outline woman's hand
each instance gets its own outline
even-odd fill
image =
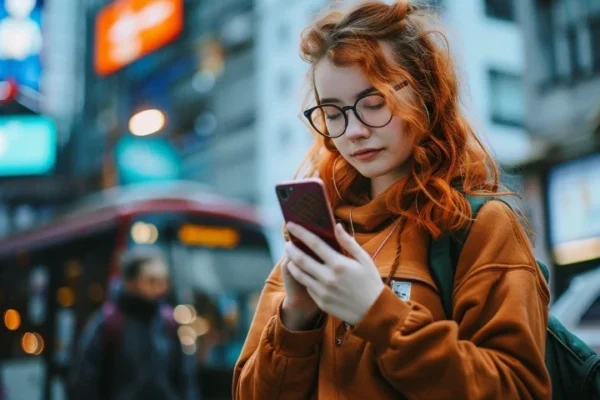
[[[285,251],[291,262],[286,266],[294,279],[305,287],[308,293],[320,309],[335,316],[352,325],[356,325],[364,316],[383,290],[384,286],[376,266],[367,252],[363,250],[353,238],[338,224],[336,228],[336,237],[342,248],[346,250],[352,258],[346,257],[333,249],[317,236],[300,226],[289,222],[287,228],[291,234],[304,243],[325,262],[320,263],[302,251],[291,242],[286,243]]]
[[[321,312],[319,308],[308,293],[306,288],[301,284],[290,274],[289,267],[290,260],[286,257],[281,264],[282,276],[286,294],[282,307],[282,322],[289,330],[294,331],[310,329],[310,325]]]

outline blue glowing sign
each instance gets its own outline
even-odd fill
[[[118,143],[116,147],[116,160],[120,183],[125,184],[150,181],[156,181],[178,179],[181,173],[180,160],[179,154],[174,148],[166,139],[157,137],[142,137],[124,136]]]
[[[57,138],[55,124],[49,119],[42,116],[12,116],[10,117],[0,117],[0,176],[12,176],[37,175],[49,173],[54,168],[56,161],[56,146]]]
[[[40,57],[43,40],[41,24],[42,24],[42,1],[37,0],[0,0],[0,81],[13,79],[20,85],[39,91],[39,84],[42,68]]]

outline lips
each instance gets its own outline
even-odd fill
[[[363,149],[356,151],[351,154],[352,156],[353,157],[361,161],[368,161],[373,159],[384,149],[379,149],[369,148],[367,149]]]

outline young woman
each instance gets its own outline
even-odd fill
[[[300,226],[287,224],[288,232],[304,242],[324,261],[319,263],[288,241],[284,257],[266,282],[252,326],[235,371],[233,390],[234,399],[499,399],[549,399],[551,383],[543,361],[549,292],[543,277],[538,270],[524,229],[509,207],[496,200],[485,204],[473,222],[465,195],[507,195],[499,189],[497,167],[460,111],[457,79],[443,35],[429,27],[427,11],[402,0],[390,5],[380,2],[365,2],[346,12],[335,11],[315,21],[303,34],[301,48],[304,59],[310,62],[315,104],[303,114],[319,136],[307,159],[311,175],[318,175],[325,183],[335,216],[347,229],[337,226],[337,238],[346,253],[340,254]],[[428,249],[432,238],[467,229],[469,233],[456,268],[452,315],[446,316],[428,265]]]

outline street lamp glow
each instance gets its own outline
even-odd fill
[[[40,355],[44,348],[44,341],[41,335],[37,333],[26,332],[22,337],[21,341],[21,345],[24,352],[28,354],[35,355]]]
[[[132,116],[129,121],[129,129],[132,134],[138,136],[146,136],[159,131],[165,126],[165,116],[163,112],[157,109],[149,109],[137,113]]]
[[[16,330],[20,327],[21,323],[21,317],[19,313],[15,310],[13,309],[8,309],[4,314],[4,321],[5,325],[8,329],[12,331]]]
[[[136,243],[141,244],[154,244],[157,240],[159,235],[157,227],[153,224],[137,221],[139,222],[134,223],[131,229],[131,234],[132,238]]]

